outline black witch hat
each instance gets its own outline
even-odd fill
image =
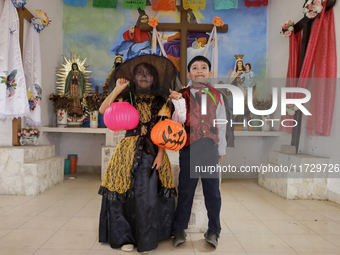
[[[125,89],[121,94],[123,97],[127,96],[130,91],[134,94],[148,94],[152,95],[161,96],[167,98],[169,94],[169,89],[174,90],[178,90],[182,89],[179,79],[179,73],[177,69],[170,60],[165,57],[160,56],[152,54],[148,54],[146,55],[142,55],[128,60],[121,64],[111,75],[109,82],[109,88],[111,92],[115,88],[117,79],[124,78],[130,81],[130,86]],[[138,90],[136,84],[134,70],[141,64],[148,66],[155,71],[150,73],[152,73],[154,78],[154,83],[149,90]]]

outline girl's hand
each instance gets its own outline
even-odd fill
[[[158,171],[160,167],[161,167],[163,163],[163,155],[159,154],[156,156],[156,157],[152,166],[152,169],[156,167],[156,168]]]
[[[170,93],[169,98],[172,99],[181,99],[182,98],[182,94],[178,92],[174,91],[170,89],[169,90]]]
[[[116,82],[117,91],[118,89],[120,93],[122,91],[129,85],[129,81],[127,79],[123,78],[119,78]]]

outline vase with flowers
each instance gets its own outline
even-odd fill
[[[24,128],[22,128],[21,131],[22,132],[18,132],[18,136],[20,137],[20,143],[22,146],[25,145],[38,145],[38,139],[40,136],[40,132],[38,128],[30,126]]]
[[[62,128],[67,127],[67,112],[71,109],[72,103],[72,98],[67,94],[55,94],[53,93],[49,95],[49,100],[51,100],[53,104],[53,111],[56,113],[57,117],[57,126]]]
[[[83,106],[85,110],[85,112],[89,114],[90,116],[90,127],[93,128],[97,128],[98,126],[98,119],[99,109],[101,105],[105,99],[108,95],[105,93],[101,94],[97,93],[85,93],[84,95]]]

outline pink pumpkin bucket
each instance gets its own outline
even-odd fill
[[[115,102],[117,103],[113,103],[105,110],[104,117],[104,122],[107,127],[108,128],[113,131],[118,131],[129,130],[133,129],[138,125],[139,121],[139,115],[136,109],[130,103],[126,102]]]

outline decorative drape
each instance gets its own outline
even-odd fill
[[[136,10],[140,8],[141,10],[145,10],[146,4],[146,0],[123,0],[123,7],[126,8],[136,9]]]
[[[315,19],[307,49],[305,58],[299,79],[297,87],[303,88],[307,89],[314,65],[315,63],[313,85],[311,94],[312,94],[309,110],[313,116],[309,116],[306,127],[308,136],[312,135],[323,136],[329,136],[332,124],[333,115],[335,100],[337,69],[336,44],[333,7],[326,14],[325,12],[326,0],[323,4],[324,7],[321,13],[320,19]],[[304,94],[299,93],[294,94],[294,98],[303,98]]]
[[[301,31],[297,32],[298,33],[292,32],[292,33],[289,39],[289,61],[287,75],[286,83],[286,87],[297,87],[298,81],[299,71],[299,67],[301,48],[301,44],[302,40]],[[285,127],[281,125],[279,130],[283,132],[292,133],[292,127]],[[284,115],[281,117],[281,121],[288,119],[294,119],[294,116],[290,115]],[[293,93],[288,93],[286,98],[292,98],[294,97]],[[292,122],[288,122],[284,125],[292,125]]]
[[[64,0],[64,2],[66,5],[70,5],[71,4],[76,6],[81,5],[83,7],[86,5],[87,1],[88,0]]]
[[[193,10],[197,10],[199,8],[202,10],[204,10],[206,6],[206,0],[182,0],[183,4],[183,8],[186,10],[190,9]]]
[[[27,99],[26,86],[22,62],[19,38],[19,21],[18,14],[16,9],[10,0],[5,0],[1,16],[0,17],[0,96],[0,118],[13,118],[27,116],[28,112],[29,112]]]
[[[27,36],[25,39],[24,56],[24,60],[23,64],[24,68],[26,84],[27,93],[29,108],[29,113],[26,119],[26,125],[41,126],[41,101],[42,93],[41,74],[42,76],[41,67],[41,63],[40,42],[39,33],[35,29],[33,24],[30,24],[28,29]]]
[[[116,8],[117,6],[117,4],[118,0],[93,0],[93,7],[110,8]]]
[[[238,9],[238,0],[214,0],[214,6],[215,10],[228,9]]]
[[[152,0],[152,9],[155,11],[168,11],[170,10],[175,11],[176,9],[176,0]]]

